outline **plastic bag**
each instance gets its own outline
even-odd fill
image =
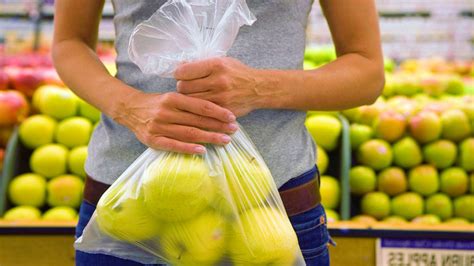
[[[298,243],[297,237],[288,218],[272,176],[264,161],[244,131],[240,128],[232,137],[231,143],[224,146],[206,145],[206,155],[188,155],[148,149],[133,162],[102,196],[90,221],[75,244],[76,249],[84,252],[106,254],[147,264],[160,263],[181,265],[305,265]],[[142,70],[168,77],[182,59],[188,61],[223,55],[230,47],[242,23],[251,24],[254,19],[244,1],[207,0],[195,1],[173,0],[163,5],[150,19],[139,25],[132,36],[131,49],[132,57]],[[138,42],[147,42],[152,39],[150,44],[139,46]],[[207,30],[211,25],[215,26],[211,33]],[[195,19],[198,27],[191,23]],[[171,21],[174,26],[166,27]]]
[[[206,58],[226,55],[236,37],[240,27],[245,24],[250,26],[256,19],[248,8],[244,0],[172,0],[167,2],[147,20],[137,26],[132,34],[129,45],[129,54],[132,61],[136,63],[144,74],[155,74],[164,77],[173,77],[173,73],[179,63],[186,61],[193,61]]]

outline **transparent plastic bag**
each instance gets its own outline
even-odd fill
[[[269,169],[248,136],[241,128],[231,136],[231,142],[224,146],[206,145],[207,152],[203,155],[188,155],[148,149],[138,157],[102,196],[90,221],[75,244],[76,249],[84,252],[106,254],[147,264],[163,263],[177,265],[305,265],[298,243],[297,237],[289,220]],[[130,50],[132,60],[145,72],[169,77],[181,61],[189,61],[224,55],[231,46],[240,26],[253,23],[254,19],[244,0],[197,0],[193,1],[171,0],[166,3],[147,21],[139,25],[132,36]],[[198,27],[186,25],[194,19],[201,18]],[[214,24],[212,32],[206,30]],[[149,44],[138,45],[153,39]],[[174,25],[166,28],[168,21]]]
[[[244,0],[169,0],[147,20],[136,27],[130,39],[129,48],[129,55],[132,61],[136,63],[144,74],[155,74],[164,77],[173,77],[173,73],[177,66],[182,62],[219,56],[225,56],[236,37],[240,27],[244,25],[250,25],[256,20],[248,8]]]

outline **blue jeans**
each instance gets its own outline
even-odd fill
[[[327,226],[327,220],[325,212],[321,204],[316,207],[300,214],[290,217],[290,220],[296,232],[301,250],[307,266],[330,266],[329,258],[328,244],[333,243],[328,233]],[[107,255],[99,254],[92,254],[79,251],[76,250],[76,266],[143,266],[143,264],[128,260],[122,259]],[[79,221],[76,228],[76,237],[81,236],[84,229],[91,217],[96,207],[84,200],[80,209],[79,217]],[[292,179],[281,187],[290,188],[310,180],[318,170],[315,168],[298,177]]]

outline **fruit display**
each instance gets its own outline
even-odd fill
[[[325,208],[329,224],[341,220],[341,200],[342,196],[341,175],[342,159],[340,155],[340,149],[342,144],[341,137],[343,133],[343,125],[339,117],[334,114],[313,112],[309,112],[305,124],[307,129],[317,144],[316,164],[318,168],[320,176],[320,191],[322,199],[322,204]]]
[[[87,155],[87,147],[93,126],[101,116],[99,111],[81,100],[68,89],[60,86],[47,85],[39,88],[32,96],[34,103],[33,107],[37,109],[38,113],[24,119],[18,128],[18,134],[21,144],[31,152],[29,159],[29,171],[21,174],[13,178],[8,185],[8,199],[12,208],[6,211],[4,215],[4,220],[16,220],[76,221],[77,217],[77,210],[82,200],[82,196],[85,176],[84,166]]]
[[[373,224],[379,221],[392,224],[412,222],[430,225],[444,223],[452,224],[474,222],[474,190],[471,189],[474,166],[474,96],[469,86],[472,63],[450,63],[440,60],[410,60],[404,62],[388,76],[383,95],[374,104],[343,111],[342,112],[351,123],[350,129],[353,163],[349,176],[352,196],[352,220],[367,224]]]

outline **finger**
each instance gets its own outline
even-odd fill
[[[169,124],[164,126],[160,126],[160,130],[161,134],[169,138],[184,142],[193,143],[205,143],[216,144],[221,145],[229,143],[231,139],[228,135],[203,130],[193,127],[173,124]]]
[[[182,80],[178,81],[176,86],[179,93],[186,94],[205,92],[209,91],[213,86],[213,84],[211,83],[209,78],[204,78],[202,79],[197,79],[189,81],[186,81]]]
[[[174,112],[170,114],[169,121],[180,121],[174,124],[177,124],[191,126],[215,132],[228,133],[234,133],[238,129],[238,125],[235,123],[228,123],[222,122],[216,119],[203,116],[196,115],[192,113],[186,112]]]
[[[209,76],[212,72],[213,65],[214,63],[214,59],[206,59],[204,60],[196,61],[194,62],[186,63],[179,65],[175,71],[174,76],[176,80],[190,80],[202,78]]]
[[[181,96],[176,97],[176,107],[181,110],[193,113],[198,115],[203,116],[214,118],[223,122],[234,122],[236,119],[235,115],[230,111],[211,102],[200,99],[187,96],[185,95],[177,94]]]
[[[206,152],[206,150],[204,146],[197,144],[184,142],[161,136],[158,136],[151,139],[150,147],[157,150],[169,151],[174,152],[190,154],[202,154]]]

